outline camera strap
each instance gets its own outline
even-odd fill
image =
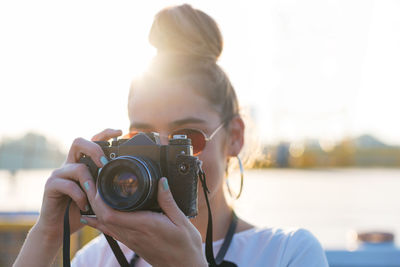
[[[205,173],[199,168],[198,176],[202,186],[208,210],[208,223],[207,228],[205,249],[207,261],[210,267],[238,267],[235,263],[223,260],[231,243],[234,234],[237,226],[238,219],[233,210],[232,213],[232,219],[226,235],[216,258],[214,256],[212,241],[213,232],[212,228],[212,215],[208,195],[209,191],[206,184]],[[63,245],[63,267],[70,267],[70,234],[69,215],[69,211],[71,200],[69,200],[65,213],[64,218]],[[130,263],[129,264],[117,242],[110,236],[103,233],[121,267],[134,267],[140,255],[135,254]]]
[[[205,249],[207,261],[210,267],[237,267],[237,264],[227,261],[222,261],[228,249],[231,242],[236,229],[238,219],[235,213],[232,212],[233,217],[227,233],[225,237],[224,241],[215,259],[214,255],[212,241],[213,234],[212,225],[212,215],[208,197],[208,193],[210,193],[207,187],[205,174],[200,167],[199,174],[199,178],[202,185],[203,190],[205,197],[206,202],[208,211],[208,223],[207,228]]]
[[[70,199],[69,198],[68,203],[65,212],[64,216],[64,220],[63,239],[63,266],[66,267],[70,267],[70,234],[69,215],[69,211],[70,205],[72,200]]]
[[[69,215],[69,211],[71,202],[71,198],[68,202],[65,212],[64,216],[63,237],[63,267],[70,267],[70,232]],[[113,252],[118,261],[121,266],[122,267],[130,267],[130,266],[127,261],[118,244],[112,237],[103,233]]]

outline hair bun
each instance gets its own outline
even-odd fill
[[[216,62],[221,54],[223,46],[222,35],[215,21],[209,16],[200,10],[194,9],[189,5],[185,4],[183,5],[170,7],[162,10],[156,15],[150,31],[149,38],[150,43],[157,49],[159,54],[164,54],[164,53],[198,57],[211,60]]]

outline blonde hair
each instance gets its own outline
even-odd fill
[[[225,72],[217,63],[219,57],[223,49],[223,42],[222,35],[216,22],[207,14],[186,4],[182,5],[170,7],[161,10],[155,17],[149,35],[149,41],[157,50],[157,54],[154,58],[148,70],[137,80],[132,83],[129,98],[130,99],[134,93],[134,88],[138,87],[147,88],[155,86],[156,87],[166,84],[185,84],[207,99],[211,105],[220,115],[222,121],[228,122],[235,116],[240,116],[237,96],[228,76]]]

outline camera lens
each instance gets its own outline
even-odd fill
[[[105,203],[115,209],[119,210],[132,211],[140,209],[146,209],[152,206],[156,198],[156,191],[157,183],[161,176],[158,165],[152,161],[146,158],[137,156],[122,156],[114,159],[107,163],[101,170],[98,176],[97,185],[99,193]]]
[[[123,197],[127,197],[131,196],[137,191],[138,187],[138,179],[136,175],[134,173],[130,172],[122,171],[124,172],[118,173],[116,174],[113,179],[113,186],[116,193]]]

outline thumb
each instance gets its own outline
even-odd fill
[[[175,224],[181,224],[184,220],[186,218],[182,211],[180,210],[175,201],[171,193],[168,182],[168,178],[163,177],[159,180],[158,189],[158,203],[161,208],[167,217]]]

